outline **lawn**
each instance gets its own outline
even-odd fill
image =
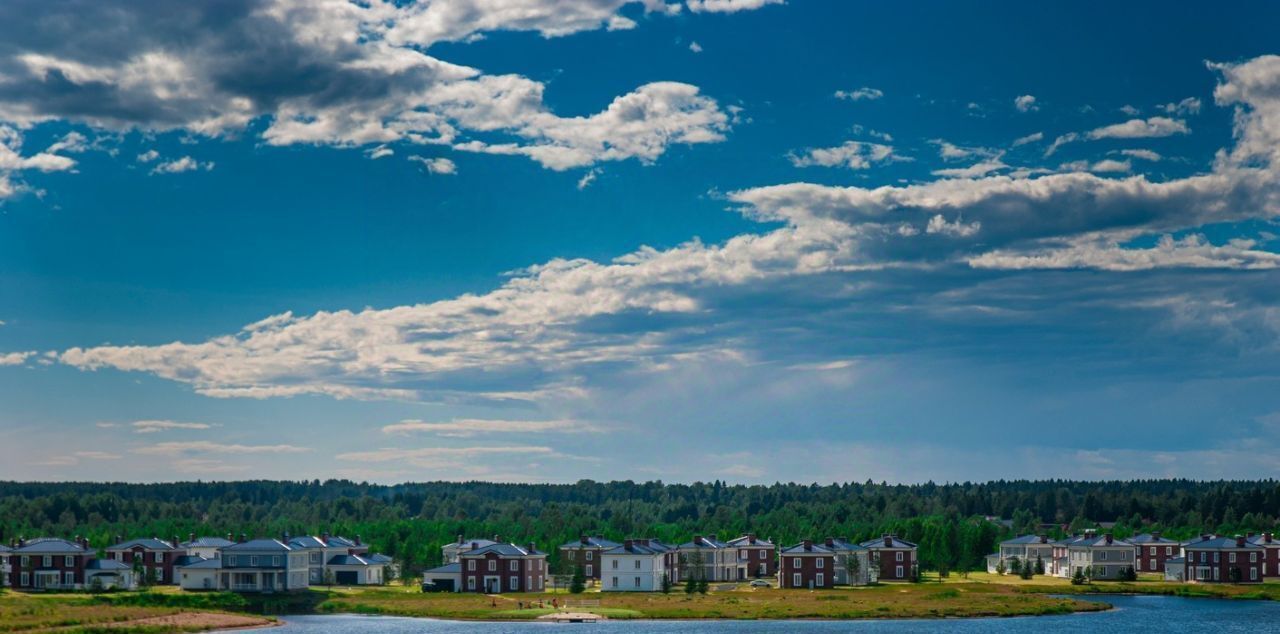
[[[198,616],[230,616],[224,611],[208,607],[211,598],[194,595],[139,593],[122,593],[110,595],[66,594],[51,593],[29,594],[8,591],[0,595],[0,632],[38,632],[55,630],[59,632],[80,633],[107,631],[120,634],[149,634],[153,632],[190,631],[209,629],[212,625],[199,625],[203,621]],[[267,622],[261,618],[235,615],[237,622],[246,624]],[[226,624],[226,619],[210,623]]]
[[[732,619],[865,619],[1043,615],[1106,609],[1105,604],[1021,592],[1010,585],[977,583],[965,585],[909,584],[813,591],[741,588],[737,590],[690,596],[678,591],[668,595],[653,593],[593,593],[579,600],[592,602],[583,608],[571,603],[573,611],[585,611],[613,618],[682,619],[717,618]],[[462,619],[532,619],[552,612],[550,606],[551,594],[513,594],[494,596],[460,593],[425,594],[406,588],[378,588],[338,591],[319,605],[319,611]],[[559,594],[553,596],[562,606],[566,595]],[[544,605],[520,608],[540,602]]]

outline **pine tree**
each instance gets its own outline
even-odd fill
[[[585,576],[581,567],[575,569],[570,585],[569,590],[571,594],[582,594],[585,590]]]
[[[1039,575],[1045,575],[1045,567],[1044,562],[1041,555],[1037,555],[1034,572]]]

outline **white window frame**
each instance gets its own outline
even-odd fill
[[[469,571],[475,571],[476,569],[476,565],[475,567],[476,561],[473,559],[471,559],[467,561]]]
[[[46,555],[42,557],[42,568],[49,568],[53,567],[52,556]]]
[[[594,576],[594,568],[592,564],[587,564],[585,567],[585,576],[590,577]]]
[[[164,552],[155,552],[153,555],[153,563],[163,563],[164,559]]]
[[[280,556],[276,555],[272,557],[272,566],[274,567],[278,567],[281,565]]]
[[[593,557],[594,551],[587,550],[585,556],[585,560],[588,561],[593,561]]]
[[[800,588],[803,586],[802,579],[802,575],[798,572],[793,574],[793,581],[792,588]]]
[[[1235,552],[1231,552],[1230,554],[1229,552],[1229,563],[1236,563],[1236,554]]]
[[[70,555],[66,555],[64,558],[64,567],[73,568],[75,565],[74,556]]]
[[[488,572],[497,572],[497,562],[493,559],[488,559]]]
[[[823,587],[825,584],[825,578],[824,573],[816,573],[815,582],[815,587]]]
[[[816,563],[816,568],[821,569],[825,568],[825,560],[822,558],[817,558]]]
[[[472,576],[467,576],[467,582],[468,590],[473,592],[476,588],[476,577]]]
[[[75,585],[75,573],[72,571],[64,571],[62,578],[63,583],[64,587],[70,587]]]
[[[249,560],[249,567],[258,567],[258,556],[254,555],[250,555]]]
[[[519,576],[509,576],[509,590],[514,591],[519,591]]]
[[[900,561],[898,562],[904,561],[904,553],[901,551],[897,551],[896,554],[896,561]]]
[[[896,578],[905,578],[903,566],[899,565],[900,566],[896,566],[895,573],[896,571]]]
[[[514,559],[509,562],[509,571],[519,571],[519,561]]]
[[[795,569],[801,568],[801,559],[798,557],[793,557],[792,562],[793,560],[793,566],[791,566]]]
[[[30,587],[30,574],[27,572],[22,572],[20,575],[20,587]]]
[[[155,572],[155,578],[158,583],[164,583],[164,570],[161,566],[156,568],[154,568]]]
[[[1250,567],[1250,581],[1258,581],[1258,571],[1256,567]]]

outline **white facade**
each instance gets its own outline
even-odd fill
[[[684,581],[695,579],[714,582],[738,581],[738,549],[713,539],[696,536],[692,542],[684,544],[678,547],[679,566],[678,573],[679,580]]]
[[[654,592],[662,589],[663,580],[669,573],[665,565],[666,556],[664,552],[633,544],[629,542],[621,546],[601,553],[601,591],[612,591]]]

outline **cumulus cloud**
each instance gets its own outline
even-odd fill
[[[18,129],[0,123],[0,202],[26,188],[20,184],[15,183],[12,179],[15,174],[24,171],[54,172],[67,171],[75,167],[77,161],[55,152],[79,150],[75,145],[68,145],[66,138],[55,143],[44,151],[24,156],[22,152],[23,136]]]
[[[457,166],[453,161],[447,158],[439,157],[431,158],[414,155],[409,157],[409,160],[420,163],[427,172],[433,174],[454,175],[457,171]]]
[[[150,172],[152,175],[161,174],[174,174],[199,170],[210,171],[214,168],[215,164],[212,162],[204,162],[198,161],[189,156],[184,156],[177,159],[163,161],[157,164]]]
[[[1087,138],[1094,140],[1112,138],[1141,138],[1164,137],[1179,134],[1186,134],[1190,132],[1184,121],[1163,117],[1152,117],[1145,119],[1135,119],[1094,129],[1087,133]]]
[[[1020,112],[1026,113],[1027,112],[1038,110],[1039,108],[1036,97],[1031,95],[1022,95],[1015,98],[1014,103],[1016,109]]]
[[[688,0],[686,5],[691,12],[697,12],[731,13],[741,11],[758,9],[771,4],[782,4],[784,0]]]
[[[895,154],[893,147],[885,144],[855,141],[846,141],[843,145],[827,148],[808,148],[798,153],[789,153],[788,158],[795,167],[821,166],[826,167],[843,167],[855,170],[865,170],[876,164],[906,160],[906,158]]]
[[[1175,103],[1169,103],[1159,106],[1161,110],[1172,115],[1182,116],[1199,114],[1202,105],[1201,100],[1195,97],[1189,97]]]
[[[436,43],[468,41],[490,31],[519,30],[555,37],[592,29],[623,29],[636,24],[620,12],[631,5],[663,16],[680,7],[655,0],[568,0],[551,4],[530,0],[463,0],[440,2],[253,0],[213,5],[109,0],[76,6],[21,0],[0,5],[0,119],[20,126],[60,119],[102,130],[183,131],[197,136],[220,137],[243,134],[254,119],[267,121],[261,139],[272,145],[314,144],[378,147],[392,142],[456,145],[459,149],[526,156],[554,169],[632,158],[652,162],[671,145],[721,141],[730,121],[714,100],[699,94],[696,87],[674,83],[652,83],[620,96],[594,117],[558,117],[542,103],[543,84],[515,75],[486,75],[480,70],[443,61],[426,52]],[[688,5],[691,11],[721,13],[759,8],[765,1],[709,0]],[[44,169],[70,169],[69,158],[30,157]],[[0,172],[9,190],[15,189],[7,173]]]
[[[1153,162],[1161,161],[1163,158],[1159,153],[1145,149],[1126,149],[1120,151],[1121,155]]]
[[[884,92],[878,89],[864,86],[864,87],[849,91],[842,90],[838,90],[833,94],[836,98],[850,101],[877,100],[884,96]]]
[[[199,393],[220,397],[264,397],[319,393],[341,398],[394,398],[470,402],[576,398],[603,372],[658,372],[701,354],[748,358],[754,349],[788,355],[779,341],[795,331],[795,322],[772,322],[767,315],[792,308],[826,328],[840,320],[824,320],[822,307],[855,305],[872,275],[891,276],[898,270],[959,276],[958,270],[1032,268],[1037,263],[1116,270],[1170,267],[1267,269],[1270,257],[1255,244],[1190,242],[1185,238],[1159,244],[1147,255],[1133,242],[1145,236],[1184,234],[1204,225],[1276,218],[1280,213],[1276,155],[1280,133],[1280,57],[1212,67],[1222,78],[1214,97],[1219,105],[1236,107],[1234,144],[1221,154],[1210,172],[1156,182],[1143,176],[1107,177],[1088,172],[950,178],[924,183],[868,188],[789,183],[738,190],[725,195],[746,217],[771,226],[712,245],[695,240],[666,249],[644,247],[608,262],[557,259],[518,271],[493,291],[416,305],[271,316],[236,332],[202,341],[67,349],[58,359],[84,370],[104,368],[145,372],[191,385]],[[800,162],[852,166],[874,147],[852,151],[796,155]],[[379,461],[421,455],[388,452]],[[895,302],[895,315],[909,309]]]
[[[29,358],[37,354],[35,351],[23,351],[19,352],[0,353],[0,366],[14,366],[23,364]]]
[[[1015,147],[1038,142],[1044,139],[1044,135],[1043,132],[1036,132],[1016,139],[1011,143]]]

